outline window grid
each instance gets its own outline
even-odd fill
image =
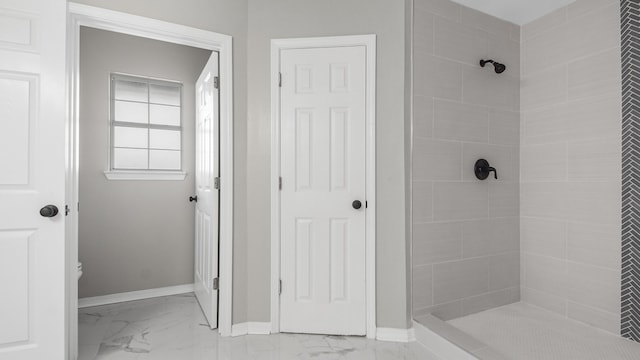
[[[182,170],[182,113],[181,109],[182,99],[182,83],[128,75],[116,74],[111,74],[110,125],[110,170],[135,171],[173,171],[178,172]],[[116,121],[116,102],[124,103],[145,104],[147,108],[146,115],[146,123],[142,123],[125,121]],[[124,128],[131,128],[146,129],[146,147],[116,146],[115,127]],[[146,150],[146,168],[140,167],[116,167],[115,162],[116,158],[115,149],[132,150]],[[146,101],[139,101],[119,98],[116,92],[116,81],[144,84],[146,89]],[[172,125],[152,124],[152,113],[151,109],[153,105],[166,107],[170,107],[179,109],[178,126]],[[152,130],[165,130],[178,132],[179,142],[178,149],[172,148],[153,147],[151,144],[152,140]],[[179,158],[178,161],[179,165],[178,168],[163,169],[157,168],[152,168],[152,151],[162,151],[178,153]],[[179,93],[178,98],[178,105],[151,101],[152,85],[177,89]]]

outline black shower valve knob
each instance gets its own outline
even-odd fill
[[[495,168],[490,166],[488,161],[485,159],[480,159],[476,161],[474,168],[474,172],[476,176],[479,180],[484,180],[488,178],[491,172],[495,173],[494,174],[494,178],[498,180],[497,171]]]

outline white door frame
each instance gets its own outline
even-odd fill
[[[295,49],[358,46],[364,46],[366,50],[366,166],[366,195],[365,200],[369,203],[366,212],[366,323],[367,338],[376,338],[376,252],[375,248],[376,208],[376,176],[376,135],[375,131],[376,101],[376,35],[357,35],[348,36],[284,39],[272,39],[271,44],[271,319],[272,333],[278,333],[280,329],[280,297],[279,293],[280,269],[280,214],[281,208],[279,182],[280,172],[281,147],[280,130],[280,84],[279,72],[282,50]]]
[[[67,201],[72,210],[67,217],[67,275],[70,283],[67,302],[70,316],[68,330],[71,359],[75,359],[74,355],[77,347],[77,296],[78,292],[76,267],[78,260],[78,215],[76,205],[78,201],[79,147],[79,39],[81,26],[89,27],[219,52],[220,60],[220,162],[221,183],[220,202],[220,219],[219,324],[218,331],[223,336],[230,336],[232,323],[233,193],[233,81],[232,40],[231,36],[176,24],[86,5],[70,2],[67,33],[67,82],[69,105],[69,117],[67,125],[68,147]]]

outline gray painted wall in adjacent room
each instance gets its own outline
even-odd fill
[[[210,55],[210,51],[156,41],[88,28],[81,28],[80,39],[80,171],[79,259],[83,262],[84,274],[79,283],[79,297],[88,297],[193,283],[194,233],[194,207],[186,198],[194,193],[195,103],[195,83]],[[183,130],[183,170],[189,174],[184,181],[108,181],[102,173],[108,169],[109,135],[110,74],[115,72],[178,81],[183,84],[182,122]]]
[[[248,259],[249,269],[249,318],[253,321],[270,321],[270,315],[270,135],[270,39],[365,34],[377,34],[377,195],[377,322],[378,327],[405,328],[409,327],[407,280],[407,249],[405,231],[405,153],[404,82],[405,71],[404,54],[405,10],[403,1],[375,0],[250,0],[249,5],[249,95],[248,200],[250,198]]]
[[[247,187],[246,183],[247,165],[247,123],[246,119],[247,107],[246,101],[247,85],[247,31],[248,5],[247,0],[159,0],[75,0],[79,3],[180,24],[229,35],[233,37],[234,97],[234,185],[233,270],[233,323],[247,322],[247,265]]]
[[[412,240],[412,305],[415,318],[431,313],[445,320],[462,316],[517,301],[520,297],[519,258],[519,178],[520,30],[518,26],[446,0],[415,0],[413,22],[413,93]],[[485,157],[498,171],[498,181],[491,177],[484,181],[477,180],[473,172],[475,161]],[[491,65],[481,69],[478,60],[491,58],[507,65],[507,71],[497,75]]]

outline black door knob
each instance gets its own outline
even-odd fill
[[[58,213],[58,208],[54,205],[48,205],[41,208],[40,213],[41,216],[50,218],[55,217]]]
[[[195,196],[190,196],[189,199],[190,202],[197,202],[197,196],[193,197]]]
[[[362,206],[362,205],[361,201],[357,200],[354,200],[352,204],[353,208],[357,210],[361,208]]]

